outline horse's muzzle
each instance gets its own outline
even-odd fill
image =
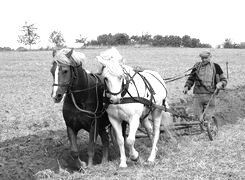
[[[63,96],[62,94],[55,94],[57,95],[53,97],[54,102],[57,103],[58,103],[62,100]]]
[[[110,99],[110,103],[115,104],[120,104],[121,100],[121,96],[111,96]]]

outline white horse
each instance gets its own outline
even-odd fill
[[[159,73],[150,70],[136,71],[131,67],[124,64],[124,60],[116,48],[112,48],[101,53],[100,56],[97,56],[97,60],[104,66],[102,69],[102,76],[104,76],[107,88],[106,96],[110,99],[110,103],[107,109],[110,121],[117,135],[117,141],[119,146],[121,158],[120,167],[127,167],[124,145],[124,139],[122,135],[121,121],[125,121],[129,123],[129,133],[126,142],[128,145],[130,153],[130,158],[133,160],[138,160],[139,154],[134,147],[136,132],[139,126],[140,119],[144,119],[144,126],[152,129],[151,124],[148,120],[148,115],[151,115],[153,122],[154,131],[152,141],[152,149],[148,161],[150,162],[154,162],[157,150],[157,143],[159,138],[161,121],[164,116],[165,111],[163,111],[152,104],[169,107],[166,101],[167,93],[166,86]],[[122,103],[125,99],[134,101],[133,102],[127,103]],[[140,101],[143,100],[143,103]]]

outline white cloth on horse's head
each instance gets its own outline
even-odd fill
[[[72,58],[69,58],[65,55],[71,51],[71,49],[65,48],[64,48],[60,50],[55,54],[54,60],[59,64],[67,65],[75,67],[80,65],[84,63],[85,63],[86,59],[86,56],[81,52],[73,51],[72,56],[71,54]]]
[[[122,56],[119,52],[115,47],[113,47],[111,48],[106,50],[100,53],[100,57],[105,60],[112,61],[116,62],[120,64],[125,64],[124,60]]]
[[[116,76],[119,77],[124,75],[123,67],[124,66],[118,63],[119,62],[110,61],[109,65],[108,63],[106,67],[109,69],[110,73],[111,73]]]

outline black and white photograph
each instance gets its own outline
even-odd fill
[[[130,179],[139,180],[145,179],[164,180],[245,180],[245,36],[244,13],[245,1],[240,0],[71,0],[6,0],[1,2],[0,59],[0,180],[126,180]]]

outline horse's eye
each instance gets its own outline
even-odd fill
[[[63,73],[63,74],[67,74],[68,72],[68,70],[64,70]]]

